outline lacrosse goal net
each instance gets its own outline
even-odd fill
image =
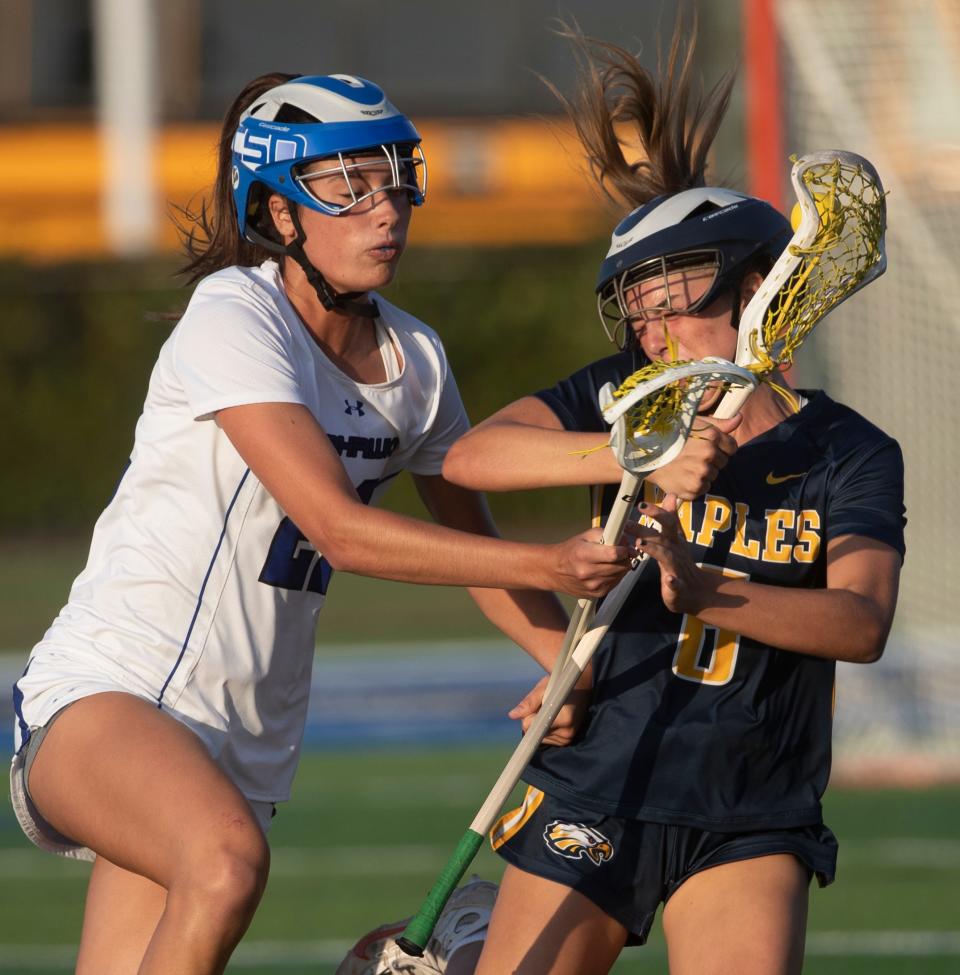
[[[960,484],[960,435],[957,430],[954,374],[960,367],[960,111],[960,6],[952,0],[774,0],[774,21],[779,35],[786,147],[790,153],[837,147],[859,153],[874,162],[888,191],[887,274],[832,314],[833,321],[818,329],[799,358],[797,379],[802,385],[823,386],[837,399],[858,410],[901,442],[906,466],[907,548],[897,619],[884,659],[870,667],[839,665],[835,730],[835,771],[838,777],[915,783],[960,778],[960,519],[952,506]]]

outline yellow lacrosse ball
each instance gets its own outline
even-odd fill
[[[818,195],[814,194],[814,199],[820,218],[821,225],[826,227],[827,221],[826,219],[828,207],[826,195]],[[802,218],[802,209],[799,200],[793,207],[790,216],[790,220],[791,226],[794,232],[798,231]],[[835,216],[840,213],[840,207],[836,195],[834,195],[830,208]]]

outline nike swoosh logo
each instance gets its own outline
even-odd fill
[[[804,477],[806,472],[781,476],[775,476],[771,470],[766,476],[766,483],[770,485],[777,485],[792,479]]]

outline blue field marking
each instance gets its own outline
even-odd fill
[[[348,656],[324,657],[321,651],[315,662],[305,743],[315,748],[378,744],[401,745],[488,743],[519,738],[519,724],[506,717],[508,711],[530,690],[543,673],[536,664],[506,642],[491,641],[437,643],[427,654],[413,645],[399,645],[388,654],[370,648],[356,647]]]
[[[305,739],[308,748],[482,744],[517,740],[520,727],[505,715],[532,687],[543,671],[527,656],[507,640],[476,640],[317,647]],[[834,754],[838,775],[847,757],[860,761],[877,753],[888,762],[914,763],[918,756],[938,760],[947,778],[960,778],[960,709],[953,680],[943,678],[954,673],[956,652],[946,637],[893,634],[883,659],[869,667],[840,663],[837,668],[837,707],[834,723]],[[20,675],[28,657],[25,652],[0,656],[0,683],[9,687]],[[12,750],[14,714],[10,695],[0,695],[0,745]]]
[[[507,712],[530,690],[542,674],[538,665],[507,641],[458,641],[431,645],[427,653],[421,644],[401,644],[391,647],[376,646],[336,647],[327,656],[319,646],[313,669],[309,710],[304,742],[309,748],[336,748],[387,745],[405,746],[479,744],[509,741],[519,737],[519,724],[506,717]],[[0,697],[0,747],[12,752],[14,714],[10,697]],[[21,657],[0,658],[0,682],[12,683],[24,668]]]

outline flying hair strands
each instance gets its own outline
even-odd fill
[[[562,23],[557,33],[571,43],[579,69],[578,94],[570,101],[549,80],[544,81],[563,106],[575,127],[591,171],[603,193],[614,203],[625,203],[631,210],[657,197],[705,185],[709,152],[728,106],[736,74],[728,72],[704,95],[702,85],[695,84],[696,21],[687,29],[681,16],[677,18],[665,66],[656,77],[641,64],[638,56],[618,45],[585,36],[577,24]],[[624,147],[634,147],[640,158],[628,162]]]

